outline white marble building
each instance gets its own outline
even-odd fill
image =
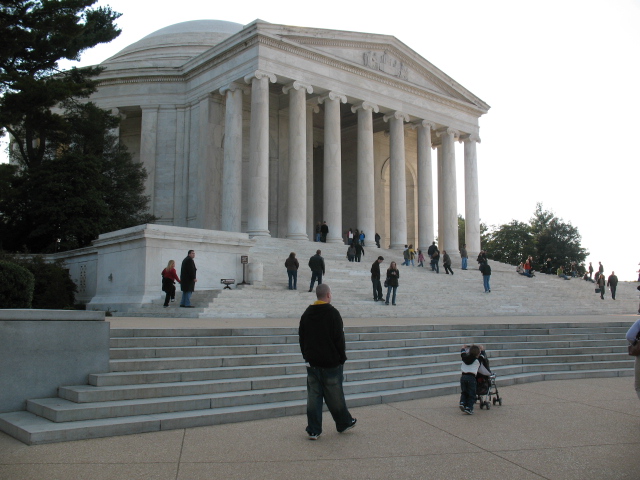
[[[170,25],[142,39],[105,61],[99,89],[91,100],[122,115],[119,138],[148,170],[147,191],[151,198],[150,209],[160,224],[305,240],[313,238],[314,224],[325,219],[330,229],[328,242],[342,242],[345,231],[351,228],[363,229],[370,243],[378,231],[384,246],[400,247],[409,242],[426,249],[438,234],[440,247],[455,253],[458,249],[457,213],[466,216],[466,242],[471,255],[480,250],[478,182],[476,144],[479,140],[478,118],[489,110],[489,106],[394,37],[383,35],[277,25],[258,20],[246,26],[217,20],[200,20]],[[455,141],[464,142],[464,159],[457,162],[464,170],[465,186],[456,185]],[[464,188],[465,207],[457,205],[457,188]],[[438,192],[434,192],[433,172],[437,172]]]

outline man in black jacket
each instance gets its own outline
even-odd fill
[[[336,424],[337,432],[342,433],[354,427],[357,420],[352,417],[347,408],[343,390],[343,364],[347,361],[343,322],[339,311],[331,305],[332,294],[328,284],[320,284],[316,289],[317,301],[306,309],[301,318],[299,326],[299,342],[302,355],[307,365],[307,413],[308,423],[306,430],[311,440],[315,440],[322,434],[322,409],[324,400]]]
[[[194,262],[195,254],[194,250],[189,250],[187,255],[182,263],[180,276],[182,280],[181,284],[182,296],[180,304],[180,307],[189,308],[193,308],[190,303],[190,299],[192,294],[195,289],[195,284],[197,281],[196,275],[197,269]]]
[[[308,264],[311,270],[312,274],[309,292],[313,292],[313,288],[316,278],[318,282],[318,286],[322,284],[322,277],[325,273],[325,266],[323,257],[321,255],[321,250],[317,250],[316,255],[312,256],[309,261]]]
[[[373,286],[373,293],[374,301],[382,300],[383,293],[382,288],[381,282],[380,263],[385,259],[380,255],[375,262],[373,262],[370,272],[371,272],[371,279]]]

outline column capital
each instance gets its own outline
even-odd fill
[[[444,134],[451,135],[455,138],[460,136],[460,135],[459,131],[449,127],[445,127],[438,130],[436,130],[436,135],[439,137],[446,135]]]
[[[236,90],[240,90],[243,94],[247,93],[247,89],[245,86],[235,82],[232,82],[227,85],[219,89],[219,93],[224,96],[226,93],[231,92],[235,92]]]
[[[326,94],[319,97],[318,99],[318,103],[320,104],[324,103],[326,99],[334,100],[338,99],[341,103],[345,103],[346,105],[347,99],[348,98],[344,94],[332,91],[331,91]]]
[[[459,140],[460,143],[467,142],[474,142],[481,143],[481,141],[480,137],[476,134],[467,134],[463,135],[460,135]]]
[[[250,84],[253,79],[255,78],[259,80],[266,77],[272,83],[276,83],[277,79],[276,75],[272,73],[261,70],[257,70],[252,73],[245,76],[244,79],[245,83]]]
[[[429,128],[431,130],[435,130],[436,125],[432,122],[425,120],[420,120],[422,121],[413,122],[409,125],[412,129],[416,129],[421,127],[425,128]]]
[[[384,121],[388,123],[389,119],[394,118],[398,120],[402,120],[405,122],[409,122],[409,115],[405,113],[398,111],[392,112],[394,113],[384,115],[383,118]]]
[[[294,81],[294,82],[284,86],[282,90],[283,90],[283,93],[288,94],[291,89],[300,90],[306,90],[309,94],[313,93],[313,88],[312,86],[298,81]]]
[[[361,102],[363,103],[356,104],[351,107],[351,109],[352,113],[356,113],[359,109],[367,110],[371,110],[373,112],[378,113],[379,111],[379,106],[376,104],[366,101]]]
[[[320,109],[316,102],[307,102],[307,109],[311,111],[313,113],[319,113],[320,111]]]

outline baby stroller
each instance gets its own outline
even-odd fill
[[[494,407],[497,404],[502,405],[502,399],[499,394],[495,380],[497,376],[489,369],[489,361],[484,349],[478,359],[481,365],[476,376],[477,385],[476,390],[477,400],[480,405],[480,409],[486,408],[488,410],[493,402]]]

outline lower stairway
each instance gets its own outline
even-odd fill
[[[306,372],[299,348],[296,328],[245,328],[241,329],[112,329],[110,373],[89,375],[89,385],[60,386],[57,398],[32,399],[27,401],[26,410],[0,414],[0,430],[28,444],[40,444],[247,421],[306,413]],[[460,346],[472,343],[485,345],[499,387],[513,384],[549,380],[633,375],[633,359],[627,355],[625,336],[629,322],[578,323],[580,322],[488,325],[402,325],[346,327],[347,353],[344,387],[349,407],[353,407],[451,394],[459,392]],[[508,408],[509,400],[506,396],[502,408]]]

